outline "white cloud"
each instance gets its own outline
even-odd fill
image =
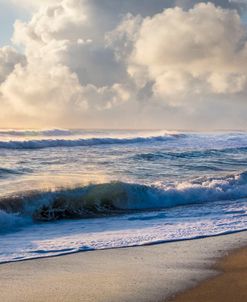
[[[145,18],[133,36],[129,40],[132,44],[132,51],[127,58],[123,54],[123,58],[127,63],[129,72],[133,79],[143,86],[147,81],[154,81],[153,91],[157,97],[164,98],[167,102],[167,97],[171,98],[171,103],[181,98],[185,100],[188,95],[199,94],[225,94],[243,92],[246,90],[247,71],[247,55],[246,30],[241,23],[240,18],[236,11],[225,10],[210,4],[200,4],[186,12],[180,8],[169,9],[150,18]],[[126,25],[126,20],[123,21],[122,36],[132,28],[134,19],[129,19]],[[118,56],[119,56],[119,50],[115,49]],[[120,27],[115,31],[118,32]]]
[[[8,76],[12,73],[18,63],[19,64],[24,65],[25,63],[25,57],[17,52],[14,48],[9,46],[4,46],[6,47],[0,48],[0,84],[4,81],[5,81]]]
[[[247,110],[247,104],[244,100],[244,95],[247,91],[247,56],[246,29],[242,24],[238,12],[203,3],[188,9],[195,1],[177,1],[184,9],[176,7],[163,10],[164,2],[159,0],[154,5],[149,1],[143,0],[146,5],[141,8],[138,0],[103,0],[79,0],[29,1],[18,1],[18,4],[33,10],[31,21],[16,21],[13,44],[24,52],[20,54],[12,47],[0,48],[0,94],[1,110],[0,114],[1,126],[14,122],[26,126],[93,127],[167,127],[171,128],[199,126],[200,122],[211,118],[208,108],[213,102],[217,102],[217,110],[230,114],[234,113],[233,126],[237,125],[236,116],[242,124]],[[221,119],[211,126],[224,124],[225,120]],[[233,109],[232,100],[237,108]]]

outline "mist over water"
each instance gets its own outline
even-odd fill
[[[44,131],[18,130],[0,130],[0,243],[2,247],[0,251],[0,262],[47,256],[83,250],[119,247],[208,236],[243,230],[247,224],[247,133],[243,132],[219,133],[202,133],[158,131],[106,131],[64,130],[57,129]]]

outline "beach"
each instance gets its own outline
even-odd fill
[[[63,256],[8,263],[0,265],[1,300],[5,302],[33,302],[80,301],[87,302],[91,301],[104,302],[118,301],[123,302],[145,302],[168,301],[177,294],[195,286],[202,281],[211,278],[215,278],[219,273],[215,264],[220,258],[224,257],[233,251],[247,245],[247,231],[233,234],[200,239],[129,248],[103,250],[77,253]],[[192,300],[175,300],[179,301],[194,301]],[[208,300],[195,300],[199,302]],[[231,264],[228,269],[231,270]]]
[[[168,0],[0,0],[0,136],[0,302],[247,302],[247,89],[247,0]]]
[[[220,271],[220,275],[206,281],[201,284],[193,289],[189,290],[184,293],[180,294],[174,299],[168,302],[190,302],[194,301],[201,302],[218,302],[247,301],[247,248],[243,248],[239,250],[234,252],[229,256],[225,257],[217,263],[216,268]]]

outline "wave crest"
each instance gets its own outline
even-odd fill
[[[42,131],[36,130],[13,130],[9,129],[11,130],[0,130],[0,135],[3,136],[14,136],[18,137],[33,136],[69,136],[74,135],[81,134],[82,131],[78,130],[73,130],[59,129],[41,130]]]
[[[18,213],[22,216],[31,217],[36,220],[47,221],[72,218],[86,218],[113,215],[135,211],[155,209],[161,209],[185,205],[224,200],[236,200],[247,196],[247,171],[237,175],[230,175],[219,178],[209,178],[205,177],[196,179],[190,182],[183,182],[168,186],[159,186],[159,187],[128,183],[116,182],[101,184],[97,184],[71,189],[65,189],[52,192],[35,192],[7,198],[0,200],[0,210],[6,213]]]
[[[0,141],[0,149],[38,149],[60,147],[69,147],[92,146],[99,145],[122,144],[128,144],[143,143],[158,142],[162,142],[173,139],[179,138],[185,136],[182,134],[166,134],[168,135],[145,137],[121,138],[102,138],[74,139],[65,140],[67,139],[52,139],[36,140],[14,141]]]

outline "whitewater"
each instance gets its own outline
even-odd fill
[[[204,133],[155,130],[73,130],[56,129],[39,131],[35,130],[24,130],[2,129],[0,136],[0,263],[42,257],[46,257],[75,252],[150,244],[198,238],[242,231],[247,229],[247,132],[220,132]]]

